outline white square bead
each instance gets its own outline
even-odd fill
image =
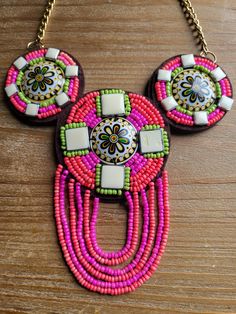
[[[125,112],[124,98],[124,94],[104,94],[101,96],[102,114],[103,115],[109,115],[124,114]]]
[[[13,64],[14,64],[14,65],[18,70],[22,70],[28,63],[24,57],[19,57],[19,58],[15,60]]]
[[[75,128],[67,129],[65,132],[66,142],[66,146],[68,151],[75,150],[80,150],[89,148],[89,137],[88,128],[86,127],[82,127],[80,128]]]
[[[207,125],[208,123],[208,113],[205,111],[198,111],[200,112],[195,112],[194,115],[194,121],[195,125],[199,125],[199,126],[203,125]]]
[[[171,81],[171,75],[172,71],[160,69],[158,72],[158,76],[157,79],[160,80],[167,81]]]
[[[124,167],[120,166],[116,166],[104,165],[102,166],[101,175],[101,186],[102,188],[113,189],[122,189],[124,186]]]
[[[212,77],[216,82],[221,80],[226,77],[226,75],[223,70],[219,67],[217,67],[217,68],[212,71],[211,70],[211,75]]]
[[[66,67],[65,74],[66,77],[71,77],[78,76],[78,66],[76,65],[70,65]]]
[[[59,107],[63,106],[65,104],[70,101],[70,99],[66,93],[62,92],[62,93],[56,96],[55,99],[56,102]]]
[[[181,58],[183,67],[186,68],[191,67],[195,65],[195,59],[193,54],[189,54],[187,55],[182,55]]]
[[[45,58],[52,60],[56,60],[60,52],[60,50],[55,48],[48,48],[48,50],[45,56]]]
[[[219,107],[224,110],[227,111],[231,110],[234,100],[231,98],[224,95],[223,95],[219,101],[218,106]]]
[[[163,140],[162,135],[162,130],[158,129],[154,130],[145,130],[140,132],[140,138],[141,152],[144,153],[149,153],[160,152],[164,150]]]
[[[170,96],[166,98],[161,101],[161,103],[165,110],[168,111],[172,110],[178,106],[178,104],[174,98],[173,96]]]
[[[5,87],[5,91],[8,97],[10,97],[18,92],[18,90],[16,84],[12,83],[12,84]]]
[[[35,116],[37,115],[39,110],[39,106],[38,104],[30,103],[29,105],[28,103],[26,109],[25,114],[29,116]]]

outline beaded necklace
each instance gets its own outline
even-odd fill
[[[58,165],[55,176],[54,197],[55,218],[59,240],[65,260],[78,282],[87,289],[103,294],[118,295],[133,291],[149,279],[158,266],[166,245],[169,226],[168,175],[165,166],[170,151],[170,135],[168,125],[184,131],[198,131],[214,125],[232,105],[232,90],[229,80],[221,69],[216,64],[216,56],[208,50],[201,28],[190,2],[186,0],[180,1],[184,12],[190,24],[195,26],[202,47],[201,56],[187,55],[176,56],[165,62],[155,71],[146,88],[148,97],[118,89],[96,90],[83,95],[84,79],[82,67],[76,59],[61,49],[44,47],[43,42],[47,25],[55,0],[48,1],[35,41],[28,43],[28,52],[16,59],[8,70],[5,89],[9,102],[9,106],[17,116],[27,122],[35,124],[56,123],[56,138],[55,142]],[[96,226],[100,202],[123,202],[127,209],[128,220],[126,243],[120,250],[113,252],[104,251],[98,244],[96,236]],[[214,62],[206,58],[207,55],[213,56]],[[142,212],[142,223],[139,219]],[[142,231],[139,236],[140,224]]]

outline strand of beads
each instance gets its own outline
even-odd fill
[[[63,171],[63,167],[59,166],[56,173],[55,188],[55,214],[59,239],[64,256],[71,270],[79,282],[88,289],[102,293],[115,295],[133,291],[149,278],[155,270],[159,263],[166,244],[167,237],[169,226],[168,182],[166,172],[163,173],[163,178],[157,179],[158,201],[158,208],[159,212],[158,225],[156,232],[150,232],[149,238],[155,237],[155,242],[153,246],[147,239],[147,244],[140,260],[136,262],[136,268],[129,272],[127,277],[115,276],[116,273],[119,273],[120,269],[115,269],[101,265],[101,271],[95,270],[94,272],[94,267],[97,261],[91,259],[84,251],[84,256],[79,248],[86,244],[77,240],[76,234],[80,235],[83,229],[83,205],[88,211],[88,205],[89,193],[85,193],[84,204],[80,195],[80,185],[76,185],[77,189],[78,219],[78,224],[80,227],[82,222],[82,230],[79,227],[76,233],[76,222],[77,222],[75,205],[74,190],[74,180],[72,179],[69,184],[70,216],[70,227],[68,224],[65,209],[65,186],[68,170]],[[145,213],[150,213],[143,217],[149,221],[146,233],[155,226],[154,201],[154,184],[150,185],[149,203],[147,199],[145,190],[141,191]],[[110,269],[112,275],[108,276],[102,272],[106,269]],[[81,261],[86,262],[86,267],[82,265]],[[129,269],[129,264],[126,268]],[[152,219],[154,220],[151,224]]]

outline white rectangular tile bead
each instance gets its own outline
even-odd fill
[[[171,81],[171,75],[172,71],[168,70],[161,69],[158,71],[158,75],[157,79],[160,80],[167,81]]]
[[[25,114],[29,116],[35,116],[37,115],[39,110],[39,106],[38,104],[30,103],[29,105],[28,103],[26,109]]]
[[[66,67],[65,74],[66,77],[71,77],[78,76],[78,66],[76,65],[70,65]]]
[[[21,56],[22,57],[20,57],[14,61],[13,65],[14,63],[14,65],[18,70],[22,70],[28,63],[25,58]]]
[[[140,138],[141,152],[144,153],[149,153],[160,152],[164,150],[163,140],[162,135],[162,130],[158,129],[154,130],[145,130],[140,132]]]
[[[212,71],[211,70],[211,75],[212,77],[216,82],[221,80],[226,77],[226,75],[223,70],[219,67],[217,67],[217,68]]]
[[[219,101],[218,106],[219,107],[224,110],[227,111],[231,110],[234,100],[231,98],[224,95],[223,95]]]
[[[16,84],[13,83],[5,87],[5,90],[8,97],[10,97],[17,93],[18,91]]]
[[[55,48],[48,48],[48,50],[45,56],[45,58],[52,60],[56,60],[60,52],[60,50]]]
[[[122,189],[124,186],[124,167],[120,166],[107,165],[103,165],[102,167],[101,174],[101,186],[102,188],[113,189]]]
[[[109,115],[124,114],[125,112],[124,98],[124,94],[104,94],[101,96],[102,114],[103,115],[105,116]]]
[[[182,55],[181,58],[183,67],[186,68],[191,67],[195,65],[195,59],[193,54],[188,54],[186,55]]]
[[[65,104],[70,101],[70,99],[66,93],[62,92],[62,93],[56,96],[55,99],[56,102],[59,107],[63,106]]]
[[[195,125],[199,125],[199,126],[203,125],[207,125],[208,123],[208,113],[205,111],[198,111],[200,112],[195,112],[194,115],[194,121]]]
[[[166,98],[161,101],[161,103],[165,110],[168,111],[172,110],[178,106],[178,104],[174,98],[173,96],[170,96]]]
[[[65,132],[66,142],[66,146],[68,151],[77,150],[88,149],[89,147],[89,137],[88,128],[86,127],[81,127],[79,128],[75,128],[67,129]]]

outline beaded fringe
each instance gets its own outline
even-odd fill
[[[99,198],[94,198],[93,203],[93,210],[90,218],[90,213],[91,191],[88,189],[82,193],[80,184],[68,176],[68,171],[60,164],[56,171],[54,196],[55,210],[55,214],[58,236],[64,257],[71,271],[81,285],[92,291],[103,294],[118,295],[134,291],[137,288],[150,278],[158,266],[166,245],[169,227],[168,177],[166,170],[156,181],[149,184],[149,194],[143,189],[140,193],[136,192],[126,192],[125,196],[128,206],[128,225],[126,242],[124,246],[121,250],[114,252],[105,252],[98,245],[96,238],[96,224],[99,208]],[[138,244],[139,217],[139,213],[142,208],[143,216],[142,230],[140,244]],[[67,182],[68,184],[69,206],[69,215],[67,216],[65,203]],[[157,223],[155,217],[155,189],[156,191],[158,216]],[[133,259],[127,264],[120,268],[113,268],[124,263],[133,256]]]

